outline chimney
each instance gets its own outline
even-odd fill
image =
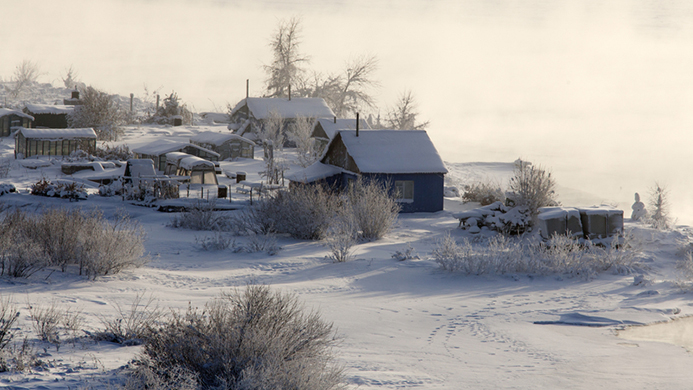
[[[356,116],[356,137],[360,136],[359,135],[359,114],[357,111]]]
[[[249,79],[247,79],[246,82],[246,100],[249,96]]]
[[[133,106],[134,94],[132,93],[130,93],[130,111],[132,114],[133,110]]]
[[[77,90],[73,90],[71,93],[71,98],[73,99],[77,99],[78,101],[79,97],[79,91]]]
[[[336,124],[336,119],[337,119],[335,115],[334,117],[334,124]]]
[[[288,88],[288,99],[290,102],[291,98],[291,86],[289,83]]]

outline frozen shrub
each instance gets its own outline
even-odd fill
[[[107,161],[111,160],[120,161],[126,161],[135,157],[134,153],[130,151],[129,147],[126,145],[122,145],[110,146],[105,144],[101,147],[97,147],[93,152],[93,156]]]
[[[386,186],[375,181],[376,180],[366,181],[359,179],[353,182],[348,191],[348,208],[359,232],[360,237],[367,240],[374,239],[379,239],[389,232],[399,216],[400,207],[395,200],[394,195],[389,194]]]
[[[508,198],[515,206],[523,205],[529,208],[531,215],[536,215],[540,207],[555,206],[559,204],[556,199],[556,183],[554,178],[542,168],[520,160],[515,165],[514,175],[510,180]]]
[[[144,294],[138,293],[133,300],[129,309],[125,309],[116,303],[117,314],[115,318],[105,319],[101,319],[105,329],[95,334],[95,339],[115,342],[120,344],[137,345],[142,343],[145,338],[151,335],[151,331],[158,326],[158,322],[163,318],[164,313],[159,307],[152,296],[143,302]]]
[[[669,208],[668,189],[656,182],[655,185],[651,190],[650,195],[650,206],[652,211],[650,217],[649,216],[651,226],[657,229],[663,230],[667,230],[671,228],[671,218],[669,214]]]
[[[9,294],[4,296],[0,296],[0,351],[4,350],[14,337],[15,333],[13,326],[19,317],[20,312],[16,308],[11,302]]]
[[[495,185],[489,182],[479,182],[464,186],[464,192],[462,196],[463,203],[472,202],[477,202],[484,206],[492,204],[498,201],[503,201],[505,198],[503,191],[499,185]]]
[[[345,262],[353,259],[353,247],[356,242],[357,234],[357,229],[356,224],[352,217],[349,213],[342,213],[343,215],[336,217],[325,238],[325,241],[330,251],[328,258],[335,262]]]
[[[57,305],[56,301],[51,301],[48,306],[29,305],[29,308],[33,326],[39,338],[43,341],[58,345],[60,344],[59,333],[59,327],[64,316],[65,310]]]
[[[395,252],[391,257],[399,261],[418,259],[420,259],[420,258],[416,253],[415,249],[411,246],[411,243],[407,243],[406,247],[401,251],[395,251]]]
[[[0,275],[5,275],[13,277],[28,277],[37,272],[43,269],[48,265],[49,261],[42,247],[34,239],[36,232],[36,225],[33,219],[29,218],[27,213],[18,210],[13,212],[5,212],[0,221]]]
[[[11,160],[6,158],[2,159],[0,159],[0,178],[7,178],[11,167]]]
[[[30,194],[51,197],[66,198],[72,200],[76,200],[87,199],[87,193],[83,185],[75,183],[51,183],[48,179],[43,178],[38,182],[32,185]]]
[[[224,212],[215,211],[216,205],[216,200],[207,201],[198,199],[188,208],[184,212],[175,214],[168,225],[175,228],[182,228],[201,231],[228,231],[232,229],[233,220]]]
[[[125,133],[122,126],[126,124],[126,112],[120,105],[115,96],[89,86],[80,90],[80,99],[82,104],[75,106],[75,109],[68,115],[67,119],[69,127],[76,128],[93,128],[99,140],[115,141]]]
[[[230,247],[235,247],[235,241],[228,235],[217,232],[211,236],[205,236],[201,238],[195,237],[195,243],[201,250],[206,251],[215,251],[222,250],[226,249]]]
[[[271,256],[276,254],[282,248],[277,245],[276,239],[273,234],[252,234],[249,239],[249,241],[243,248],[246,252],[251,253],[265,252]]]
[[[272,292],[268,286],[248,286],[244,292],[226,293],[208,303],[202,311],[191,307],[184,313],[173,313],[170,319],[146,337],[143,352],[138,364],[168,382],[172,379],[170,369],[175,367],[185,373],[186,378],[195,378],[200,389],[308,389],[315,390],[344,388],[342,370],[335,365],[331,350],[335,343],[334,331],[331,324],[324,322],[316,312],[306,312],[295,296]]]

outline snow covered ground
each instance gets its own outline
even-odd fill
[[[104,388],[109,383],[117,383],[121,368],[137,355],[139,348],[81,339],[57,346],[39,341],[31,325],[28,306],[55,303],[84,313],[86,331],[103,328],[101,319],[114,317],[117,304],[126,308],[137,294],[155,297],[162,308],[185,309],[189,304],[199,307],[220,293],[252,283],[266,284],[283,291],[296,293],[307,306],[318,309],[326,320],[334,323],[342,340],[335,353],[346,368],[348,382],[358,389],[563,388],[689,388],[693,382],[692,357],[684,348],[668,343],[629,340],[617,336],[625,324],[658,322],[693,314],[690,296],[676,286],[677,245],[693,236],[687,226],[663,233],[626,220],[626,227],[643,245],[649,283],[634,285],[634,275],[603,274],[590,281],[553,276],[533,277],[522,275],[477,277],[441,272],[429,254],[436,240],[449,233],[457,240],[471,235],[459,229],[451,213],[477,206],[452,198],[446,199],[444,212],[401,215],[394,230],[382,240],[357,245],[355,261],[334,264],[326,258],[327,250],[322,243],[281,237],[277,240],[282,249],[275,255],[199,250],[194,240],[211,234],[167,227],[172,215],[121,201],[119,197],[107,198],[91,195],[87,201],[71,202],[28,195],[26,189],[42,177],[62,177],[57,166],[29,169],[13,160],[10,177],[2,181],[15,184],[21,193],[0,196],[0,202],[32,210],[44,207],[99,207],[107,217],[123,208],[147,230],[146,248],[151,259],[147,266],[91,281],[75,275],[47,271],[25,279],[0,279],[0,293],[10,295],[21,311],[16,342],[27,337],[46,367],[23,372],[0,373],[0,387],[15,389],[53,389]],[[513,163],[448,163],[449,181],[459,185],[487,178],[504,184],[512,173]],[[161,137],[183,140],[198,132],[213,129],[208,126],[179,127],[141,126],[129,128],[124,142],[132,148]],[[259,181],[260,159],[221,163],[226,172],[246,171],[249,181]],[[589,205],[599,201],[599,196],[564,187],[560,192],[564,205]],[[410,244],[421,258],[397,261],[391,255]],[[0,141],[0,157],[12,157],[13,139],[7,138]],[[241,204],[243,199],[232,187],[233,202]],[[236,237],[238,245],[248,238]]]

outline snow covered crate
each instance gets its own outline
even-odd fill
[[[606,206],[598,207],[584,208],[580,209],[580,217],[585,238],[592,239],[611,237],[623,233],[623,211]]]

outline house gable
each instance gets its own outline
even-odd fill
[[[360,173],[359,168],[347,149],[346,145],[344,144],[340,133],[338,133],[329,145],[321,161],[324,164],[332,165],[356,173]]]

